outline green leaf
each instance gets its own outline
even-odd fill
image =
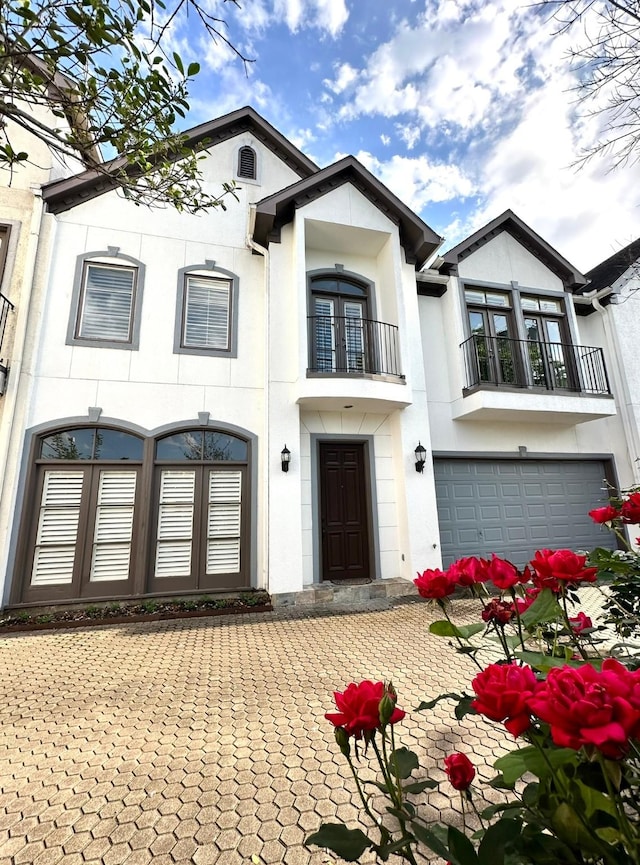
[[[440,824],[432,824],[429,828],[413,820],[410,825],[413,832],[417,839],[444,860],[450,859],[450,852],[446,843],[446,828]]]
[[[575,781],[575,786],[580,794],[584,804],[584,812],[589,819],[594,815],[596,811],[601,811],[615,818],[617,817],[614,803],[609,797],[600,791],[579,781]]]
[[[564,764],[571,762],[577,763],[579,758],[576,751],[568,748],[546,749],[543,756],[537,747],[531,746],[515,750],[495,761],[494,768],[500,772],[506,784],[512,785],[528,771],[541,779],[548,778],[552,771]]]
[[[503,865],[505,858],[505,848],[520,835],[522,823],[518,820],[504,818],[489,827],[485,834],[478,850],[478,860],[481,865]]]
[[[192,77],[198,74],[200,70],[200,64],[196,62],[193,62],[189,64],[187,71],[187,77]]]
[[[442,694],[430,701],[423,701],[416,707],[415,711],[422,711],[432,709],[441,701],[447,699],[455,699],[460,700],[464,698],[460,695],[453,692]]]
[[[422,792],[427,789],[435,789],[439,784],[435,781],[429,779],[422,781],[413,783],[403,786],[403,792],[413,794],[417,794]]]
[[[581,660],[577,661],[567,660],[563,658],[555,658],[544,654],[527,651],[516,651],[516,656],[525,663],[530,665],[530,666],[543,672],[548,672],[551,668],[569,666],[577,668],[583,666],[585,662]]]
[[[457,720],[460,720],[468,714],[478,714],[472,706],[472,704],[475,699],[475,695],[464,695],[458,702],[455,708],[454,713]]]
[[[531,630],[534,625],[545,622],[551,622],[556,620],[562,616],[562,611],[555,595],[550,589],[544,589],[536,598],[529,608],[520,616],[520,621],[527,630]]]
[[[314,845],[332,850],[339,857],[350,862],[357,861],[366,850],[374,846],[372,841],[359,829],[349,829],[342,824],[328,823],[322,825],[318,831],[308,837],[305,841],[305,846]]]
[[[184,68],[183,63],[181,58],[177,52],[173,52],[173,59],[176,67],[179,72],[184,76]]]
[[[392,752],[389,757],[389,762],[390,768],[395,777],[402,779],[408,779],[413,771],[419,767],[419,762],[416,754],[405,747],[402,747]]]
[[[486,629],[484,624],[475,624],[463,626],[456,626],[447,620],[438,620],[430,625],[429,632],[437,636],[452,637],[458,637],[462,639],[468,639],[472,636]]]
[[[453,826],[449,826],[448,833],[448,844],[451,852],[459,865],[478,865],[479,860],[472,842],[459,830]]]

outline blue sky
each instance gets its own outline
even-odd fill
[[[640,168],[634,164],[613,170],[605,158],[595,158],[578,170],[572,166],[587,144],[597,140],[604,120],[576,99],[576,75],[569,67],[566,52],[582,38],[579,33],[552,36],[558,25],[538,8],[508,0],[240,0],[241,9],[220,0],[204,0],[210,10],[227,20],[230,39],[254,61],[247,74],[225,46],[213,44],[183,23],[172,35],[183,58],[198,60],[203,68],[191,92],[191,126],[249,103],[322,167],[350,152],[446,239],[444,250],[509,207],[582,270],[588,269],[640,235]]]

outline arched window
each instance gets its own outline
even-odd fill
[[[36,600],[40,592],[44,598],[51,591],[65,596],[94,597],[110,593],[120,594],[126,592],[131,582],[133,561],[135,512],[143,453],[143,439],[128,432],[112,428],[87,426],[60,430],[42,435],[39,439],[36,455],[36,494],[37,510],[33,516],[27,590]]]
[[[311,348],[310,369],[316,372],[332,372],[361,373],[371,371],[368,355],[369,294],[370,290],[368,283],[346,276],[341,271],[312,277],[310,281],[310,312]]]
[[[240,148],[238,155],[238,161],[237,176],[239,177],[256,180],[256,154],[252,147],[244,146]]]
[[[246,440],[228,433],[206,428],[172,433],[157,440],[155,457],[154,548],[150,577],[150,589],[155,592],[195,589],[207,590],[248,585],[248,470],[249,446]]]
[[[154,438],[110,424],[94,425],[86,422],[48,427],[33,438],[32,469],[27,481],[13,596],[17,602],[47,602],[130,597],[134,595],[242,589],[251,587],[251,435],[203,425],[175,427]]]

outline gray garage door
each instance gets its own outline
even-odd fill
[[[445,566],[462,556],[478,555],[487,557],[493,552],[521,566],[531,559],[536,550],[541,548],[583,550],[598,546],[616,548],[612,533],[591,522],[588,511],[606,502],[606,494],[602,491],[605,468],[601,461],[588,460],[500,460],[436,459],[434,464],[442,551]]]

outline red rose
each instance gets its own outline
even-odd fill
[[[496,587],[502,590],[510,589],[519,582],[522,582],[522,575],[511,562],[500,558],[493,553],[491,561],[487,563],[487,571],[489,579],[493,582]]]
[[[521,615],[532,605],[540,593],[542,589],[533,587],[535,588],[525,589],[525,599],[515,598],[515,604],[518,614]]]
[[[527,729],[531,722],[527,701],[535,693],[538,683],[531,667],[514,664],[493,664],[478,674],[472,682],[472,686],[478,698],[471,705],[477,712],[495,721],[503,722],[506,728],[515,738]]]
[[[562,585],[577,584],[581,582],[595,582],[598,568],[586,568],[586,557],[565,549],[555,551],[547,550],[537,551],[531,563],[537,575],[532,579],[538,588],[548,588],[557,593]]]
[[[418,573],[418,577],[414,581],[420,595],[425,598],[434,599],[440,599],[449,595],[455,591],[456,585],[447,573],[437,569],[425,570],[422,574]]]
[[[487,571],[487,561],[476,557],[465,557],[455,562],[449,567],[447,572],[450,578],[459,585],[463,587],[468,587],[477,583],[484,582],[489,579],[489,575]]]
[[[622,503],[621,510],[621,514],[624,522],[631,524],[640,524],[640,492],[634,492],[628,496],[627,500]]]
[[[495,620],[502,624],[508,623],[515,614],[515,609],[513,604],[508,602],[504,602],[497,599],[493,599],[487,603],[481,614],[482,618],[486,623]]]
[[[324,715],[334,726],[343,728],[348,735],[360,739],[365,733],[369,733],[381,728],[380,711],[380,703],[385,699],[391,699],[395,705],[396,697],[395,692],[382,682],[374,682],[366,680],[358,684],[352,683],[348,685],[344,692],[335,692],[334,697],[339,713],[328,713]],[[406,713],[402,709],[394,708],[387,723],[393,724],[403,719]]]
[[[585,630],[593,627],[592,621],[582,610],[574,617],[569,617],[569,621],[571,625],[573,632],[577,635],[581,633]]]
[[[588,512],[588,514],[595,523],[604,524],[620,517],[620,513],[614,506],[606,506],[599,508],[597,508]]]
[[[543,721],[549,723],[554,743],[561,747],[568,747],[577,750],[586,745],[596,746],[607,758],[618,759],[627,752],[630,740],[640,738],[640,671],[631,672],[614,659],[605,659],[600,673],[587,663],[578,668],[564,667],[551,669],[546,680],[528,701],[530,710]]]
[[[454,789],[461,791],[467,790],[475,776],[475,769],[468,757],[464,753],[456,752],[444,759],[445,771],[450,782]]]

